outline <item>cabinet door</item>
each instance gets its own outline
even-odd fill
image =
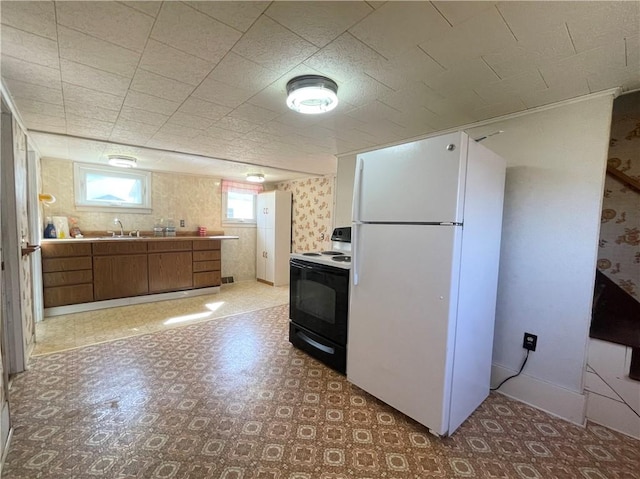
[[[257,196],[257,205],[256,220],[258,228],[274,228],[275,224],[275,197],[276,191],[271,191],[273,192],[262,193]]]
[[[265,228],[258,228],[257,231],[256,258],[256,278],[266,280],[266,249],[267,245],[265,236],[266,232]]]
[[[95,300],[103,300],[143,295],[148,293],[148,278],[147,253],[143,254],[108,256],[95,256],[93,261],[94,285],[94,292]]]
[[[148,258],[149,284],[149,293],[172,291],[191,288],[193,284],[192,279],[193,268],[192,253],[190,252],[179,252],[149,253]]]

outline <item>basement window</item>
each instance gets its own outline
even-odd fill
[[[222,219],[223,223],[232,224],[247,224],[256,225],[256,196],[263,190],[263,186],[259,185],[222,180]]]
[[[75,204],[79,207],[93,207],[110,209],[118,209],[146,213],[151,213],[151,172],[126,170],[101,166],[96,166],[78,163],[74,163],[74,180]]]

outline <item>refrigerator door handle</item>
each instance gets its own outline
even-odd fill
[[[361,188],[364,165],[362,158],[357,158],[356,171],[354,182],[354,189],[352,211],[352,221],[356,222],[360,221],[360,214],[361,192]]]
[[[352,251],[351,251],[353,267],[352,269],[353,279],[353,284],[354,286],[358,285],[359,271],[358,251],[361,246],[360,234],[360,230],[361,222],[354,222],[352,225]]]

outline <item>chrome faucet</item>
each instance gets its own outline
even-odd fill
[[[120,236],[124,236],[124,232],[122,223],[118,218],[114,218],[114,224],[119,224],[120,226]]]

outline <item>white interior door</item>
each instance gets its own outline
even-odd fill
[[[347,377],[353,383],[440,434],[445,433],[448,422],[448,396],[450,391],[453,336],[457,302],[456,273],[458,269],[460,226],[359,225],[352,243],[357,284],[352,283],[349,322]]]

